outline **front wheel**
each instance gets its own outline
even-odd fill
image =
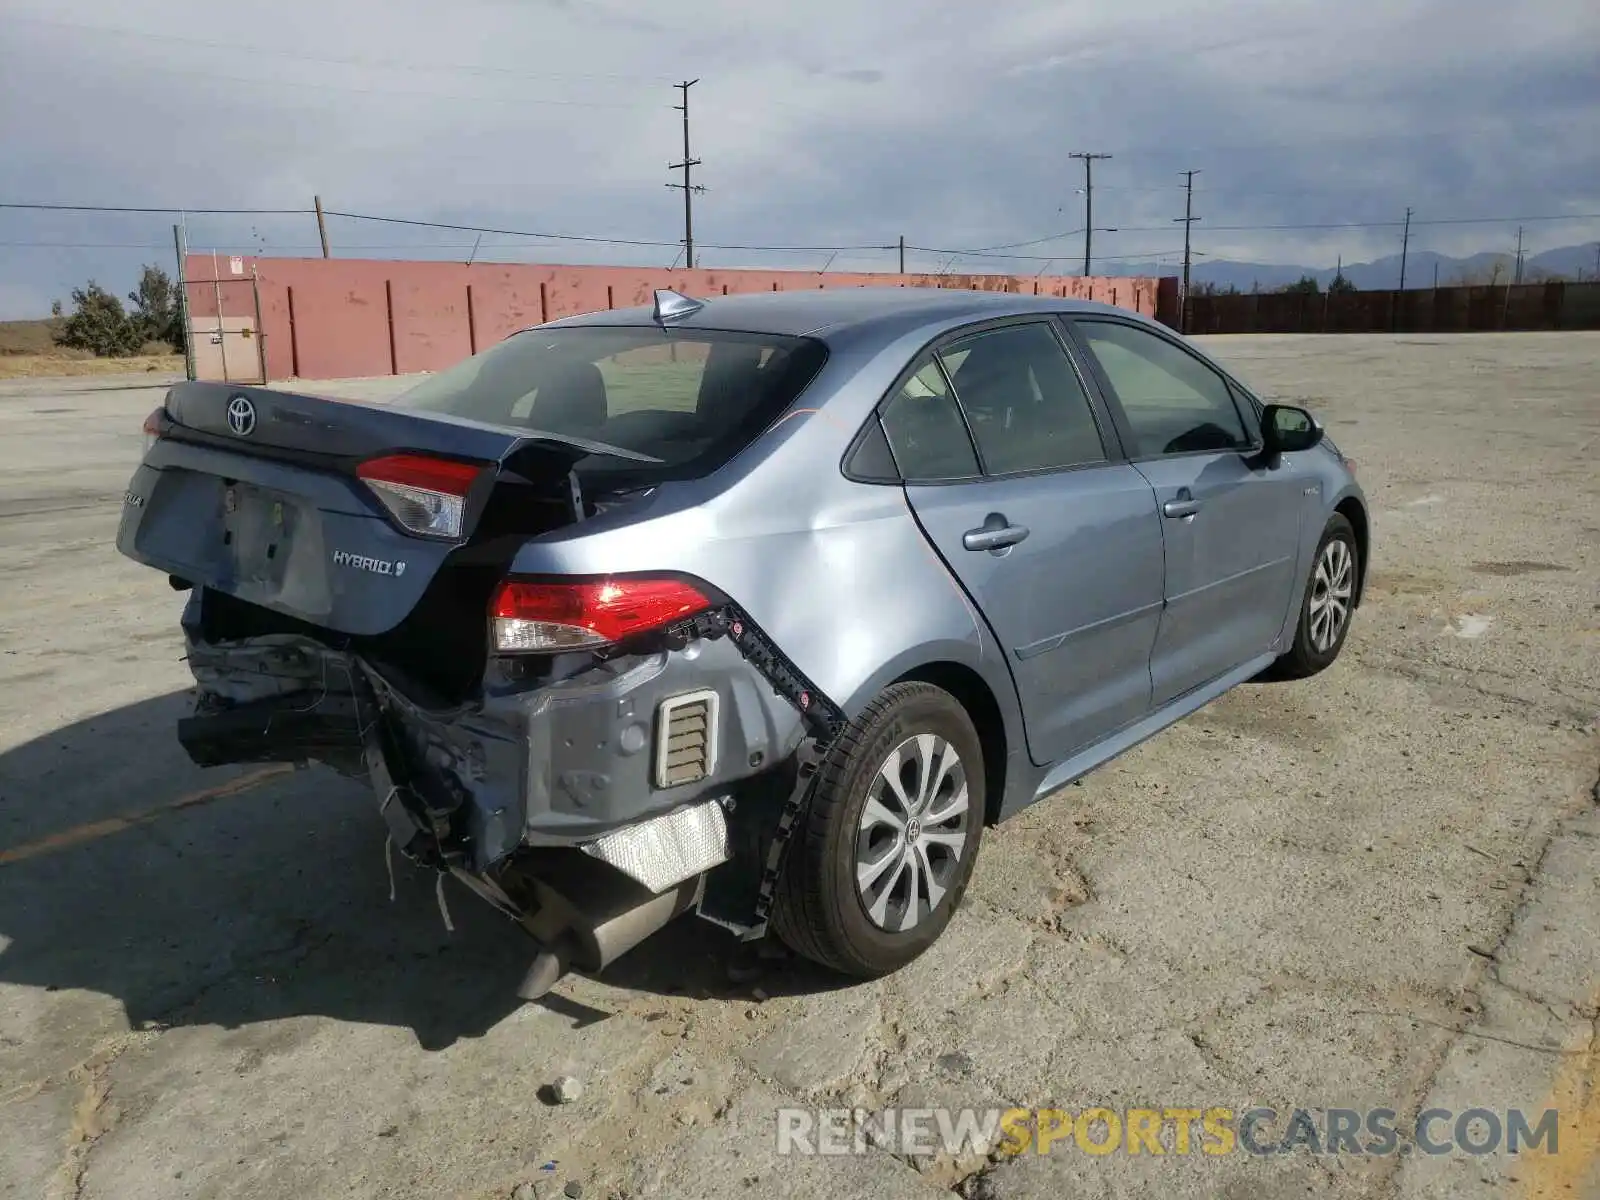
[[[1292,647],[1273,664],[1272,675],[1286,679],[1305,678],[1324,670],[1337,658],[1344,643],[1355,601],[1355,591],[1359,568],[1358,549],[1353,528],[1343,514],[1335,513],[1328,522],[1314,556]]]
[[[775,931],[795,952],[840,972],[867,978],[889,974],[921,954],[944,930],[965,892],[977,855],[985,812],[984,767],[980,741],[967,713],[952,696],[929,683],[907,682],[887,688],[844,732],[821,768],[810,807],[794,833],[779,886],[773,921]]]

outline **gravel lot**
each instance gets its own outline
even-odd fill
[[[728,943],[708,927],[682,921],[595,980],[570,978],[538,1006],[514,999],[529,947],[498,915],[453,885],[447,933],[428,877],[398,865],[393,903],[371,794],[320,771],[197,771],[172,736],[188,680],[176,624],[182,597],[112,548],[119,498],[139,451],[139,422],[162,396],[149,377],[0,382],[0,1164],[0,1194],[24,1197],[505,1196],[555,1196],[576,1181],[585,1196],[1032,1196],[1600,1196],[1600,339],[1596,333],[1208,339],[1270,396],[1311,405],[1358,464],[1374,510],[1376,554],[1368,597],[1337,667],[1310,682],[1249,685],[986,837],[969,904],[929,956],[882,984],[848,987],[795,965],[732,981]],[[780,1105],[1391,1107],[1404,1123],[1424,1108],[1562,1109],[1559,1155],[1087,1155],[1071,1143],[1015,1158],[779,1157],[773,1132]],[[540,1090],[567,1075],[583,1084],[573,1102],[548,1104]]]

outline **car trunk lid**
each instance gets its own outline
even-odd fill
[[[259,388],[189,382],[172,388],[155,422],[158,435],[129,485],[116,541],[122,554],[190,583],[335,634],[364,637],[386,634],[419,610],[465,602],[461,591],[455,568],[477,576],[509,556],[508,537],[519,542],[582,517],[573,465],[593,456],[653,461],[620,448],[447,416]],[[457,506],[452,520],[420,532],[414,519],[430,505],[430,488]]]

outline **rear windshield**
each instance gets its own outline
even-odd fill
[[[726,463],[794,402],[825,361],[826,347],[813,339],[722,331],[590,326],[525,331],[430,378],[397,398],[395,405],[610,445],[660,460],[647,466],[635,460],[595,455],[577,464],[580,473],[660,479],[698,477]]]

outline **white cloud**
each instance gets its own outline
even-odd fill
[[[296,0],[240,5],[128,0],[113,8],[83,0],[12,0],[0,20],[0,200],[303,208],[317,192],[335,209],[673,242],[681,233],[681,197],[664,186],[682,145],[673,81],[689,77],[698,180],[697,237],[704,244],[892,244],[960,248],[1020,241],[1082,225],[1081,166],[1067,152],[1103,149],[1115,157],[1096,166],[1096,197],[1097,257],[1178,248],[1179,170],[1198,167],[1196,247],[1212,255],[1330,264],[1394,251],[1399,230],[1228,230],[1227,226],[1397,220],[1409,204],[1420,218],[1600,211],[1599,12],[1586,0],[1533,0],[1515,7],[1483,0],[1150,0],[1138,5],[1065,5],[1056,0],[888,0],[759,6],[704,0],[647,6],[635,0],[499,0],[443,7],[416,0]],[[119,286],[141,259],[166,261],[171,218],[0,212],[1,316],[95,275]],[[195,246],[308,253],[316,239],[309,217],[195,217],[189,223]],[[668,262],[674,248],[533,244],[486,236],[481,258]],[[473,235],[334,221],[336,249],[429,244],[463,256]],[[1417,226],[1412,245],[1454,254],[1501,243],[1513,227]],[[784,255],[705,250],[705,262],[820,266],[828,253]],[[1533,249],[1595,238],[1598,223],[1536,226]],[[1028,249],[1070,270],[1082,252],[1077,237]],[[890,254],[840,254],[835,266],[890,265]],[[94,243],[77,248],[7,243]]]

